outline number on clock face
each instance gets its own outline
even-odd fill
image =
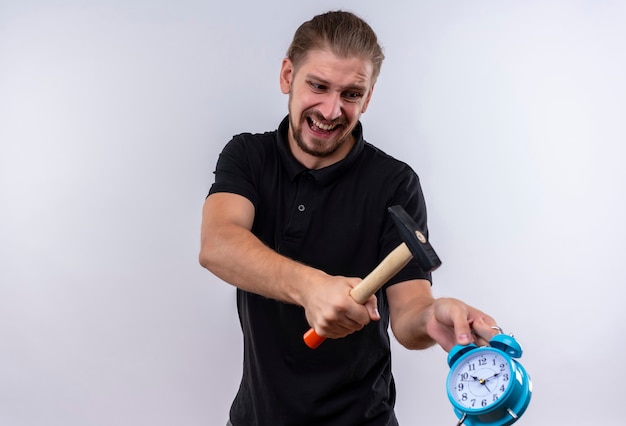
[[[456,367],[449,383],[450,393],[457,403],[469,409],[480,409],[495,403],[506,391],[511,381],[510,372],[510,366],[506,359],[499,354],[487,351],[480,351],[462,360]]]

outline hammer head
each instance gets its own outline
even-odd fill
[[[387,208],[398,229],[403,240],[406,244],[421,268],[426,272],[432,272],[441,265],[441,261],[424,235],[418,228],[411,216],[401,206],[398,205]]]

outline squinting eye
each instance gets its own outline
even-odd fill
[[[309,82],[310,87],[314,90],[319,91],[324,91],[326,87],[324,85],[312,82]]]
[[[359,92],[349,92],[344,95],[344,96],[349,99],[352,100],[356,100],[362,97],[362,94]]]

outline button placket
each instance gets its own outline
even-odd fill
[[[313,176],[309,172],[305,172],[300,176],[299,187],[298,193],[296,201],[296,207],[298,212],[303,213],[307,210],[307,201],[306,201],[309,197],[310,191],[312,191]]]
[[[306,172],[298,177],[297,184],[297,190],[292,208],[287,225],[284,231],[284,236],[289,239],[297,239],[304,238],[310,227],[312,208],[311,202],[314,191],[315,182],[313,176]]]

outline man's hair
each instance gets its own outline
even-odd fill
[[[358,57],[371,61],[373,65],[372,81],[375,82],[379,74],[384,57],[382,49],[377,40],[376,34],[366,22],[352,13],[343,11],[333,11],[318,15],[309,21],[303,23],[297,30],[287,52],[287,56],[292,62],[296,70],[306,57],[307,53],[312,50],[329,48],[335,55],[345,58]]]

